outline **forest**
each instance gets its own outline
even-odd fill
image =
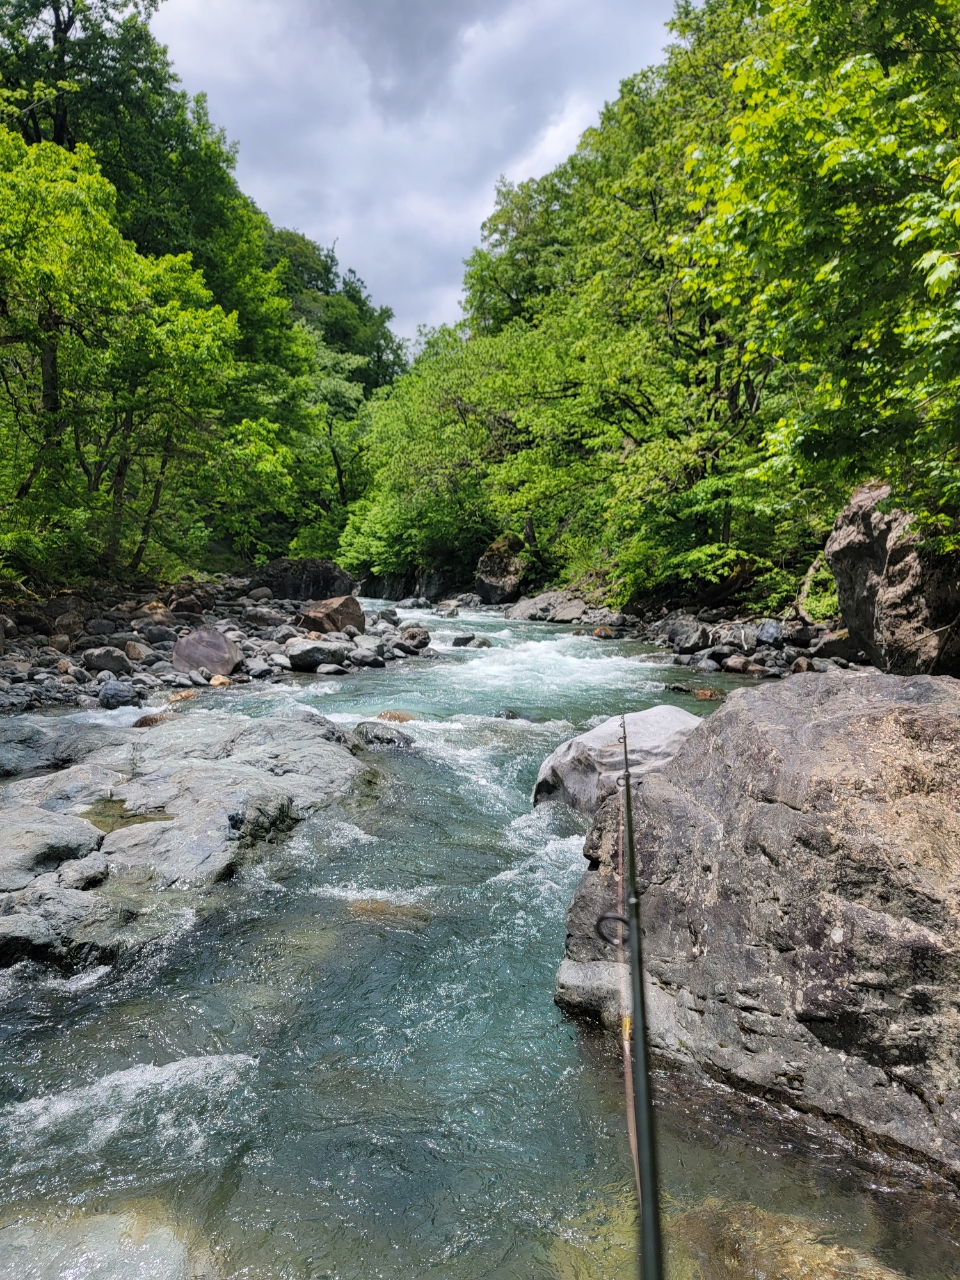
[[[910,510],[928,556],[951,554],[960,543],[958,264],[960,260],[960,6],[956,0],[678,0],[663,63],[629,77],[566,162],[542,177],[500,185],[465,269],[462,322],[421,334],[412,350],[391,331],[392,314],[334,254],[297,231],[279,228],[237,186],[234,146],[210,118],[204,98],[187,96],[148,24],[159,0],[1,0],[0,38],[0,576],[15,583],[77,583],[96,577],[215,572],[287,555],[332,557],[363,578],[413,582],[424,571],[469,588],[478,558],[493,544],[520,558],[527,587],[568,586],[618,607],[651,599],[725,599],[765,612],[786,609],[806,582],[808,610],[835,612],[832,582],[819,557],[836,513],[856,483],[877,477],[891,484],[889,504]]]

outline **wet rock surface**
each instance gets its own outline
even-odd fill
[[[143,939],[132,925],[164,891],[201,890],[230,877],[259,842],[287,829],[314,810],[347,793],[368,767],[353,756],[359,742],[350,734],[306,707],[295,704],[259,719],[213,711],[194,716],[174,715],[142,728],[94,725],[76,720],[9,719],[0,724],[0,755],[9,781],[0,794],[0,966],[26,958],[65,965],[114,956]],[[58,767],[57,771],[16,779],[16,775]]]
[[[669,764],[646,775],[635,791],[635,822],[642,877],[648,1000],[654,1044],[660,1054],[745,1090],[824,1117],[888,1150],[912,1153],[960,1179],[960,1025],[956,1001],[960,966],[960,684],[949,678],[827,673],[735,693],[687,739]],[[570,907],[565,962],[558,979],[558,1001],[573,1012],[616,1019],[615,972],[590,997],[585,984],[596,962],[615,968],[619,953],[598,940],[594,921],[618,905],[619,800],[615,796],[600,809],[584,846],[589,865]]]

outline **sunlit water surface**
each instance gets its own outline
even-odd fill
[[[295,698],[348,725],[391,707],[411,713],[415,752],[379,754],[380,792],[352,799],[305,823],[215,896],[193,925],[131,965],[55,979],[23,966],[0,977],[8,1009],[0,1052],[0,1257],[6,1276],[105,1280],[116,1275],[76,1225],[101,1215],[131,1213],[145,1240],[141,1276],[404,1278],[624,1278],[635,1275],[630,1259],[631,1181],[618,1062],[606,1044],[563,1019],[552,1002],[554,974],[563,949],[565,907],[582,869],[582,821],[564,809],[530,809],[530,793],[540,762],[560,741],[618,711],[669,701],[703,711],[712,706],[663,688],[682,674],[633,642],[603,643],[548,627],[468,614],[450,623],[427,619],[444,660],[411,662],[343,679],[292,677],[286,685],[233,690],[215,704],[259,716],[281,699]],[[960,1275],[950,1204],[858,1163],[849,1151],[798,1137],[760,1109],[744,1111],[723,1091],[709,1097],[677,1077],[661,1083],[662,1163],[670,1213],[712,1198],[813,1218],[828,1235],[923,1280]],[[181,1273],[150,1260],[177,1239],[199,1249]],[[490,636],[491,650],[452,650],[452,635],[467,628]],[[40,1246],[53,1219],[62,1220],[59,1257],[50,1262]]]

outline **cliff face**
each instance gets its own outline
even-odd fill
[[[925,553],[919,537],[909,531],[914,517],[898,509],[884,514],[877,507],[890,496],[890,486],[873,483],[860,487],[839,515],[825,549],[825,557],[836,580],[840,610],[854,646],[862,648],[879,669],[905,675],[917,673],[960,675],[960,558],[956,555],[933,556]]]
[[[670,764],[645,776],[635,790],[635,822],[643,882],[644,945],[654,1046],[660,1053],[735,1085],[827,1116],[885,1146],[925,1157],[960,1179],[960,683],[950,678],[842,674],[814,675],[739,692],[688,737]],[[618,953],[598,940],[593,923],[603,911],[616,909],[620,799],[613,797],[599,810],[585,847],[589,863],[569,912],[566,958],[558,975],[557,1002],[572,1012],[614,1020],[619,1009]]]

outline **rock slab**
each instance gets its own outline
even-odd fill
[[[924,1158],[960,1181],[960,700],[960,683],[950,678],[902,678],[874,672],[855,675],[827,674],[737,691],[686,740],[670,763],[646,775],[635,791],[635,827],[642,879],[646,983],[654,1047],[660,1054],[745,1090],[824,1116],[894,1152]],[[613,796],[599,811],[584,848],[589,865],[568,912],[567,962],[558,1000],[573,1012],[585,1012],[587,989],[578,986],[576,966],[617,963],[619,953],[596,938],[597,916],[618,906],[619,800]],[[603,1017],[610,986],[593,1009]]]

